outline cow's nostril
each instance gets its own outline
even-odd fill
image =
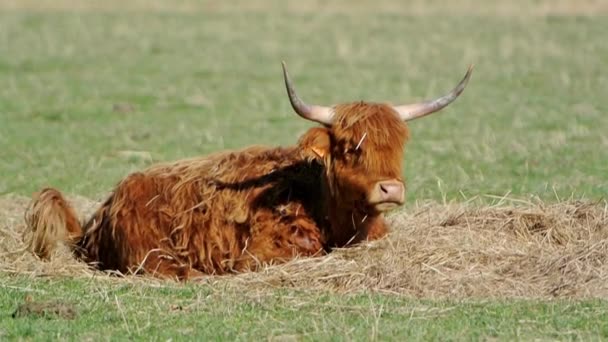
[[[389,201],[399,202],[403,202],[403,187],[402,183],[395,181],[386,181],[377,183],[377,187],[375,190],[379,200],[383,202]]]
[[[388,192],[389,192],[387,187],[385,186],[387,185],[381,184],[380,185],[380,189],[384,194],[388,194]]]

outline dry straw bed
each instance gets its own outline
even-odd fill
[[[364,291],[371,291],[425,298],[506,298],[544,298],[559,297],[584,298],[608,296],[608,205],[607,201],[593,202],[570,201],[550,204],[534,201],[507,205],[503,202],[493,206],[466,203],[442,205],[433,202],[414,205],[389,216],[394,231],[385,239],[355,247],[338,250],[324,257],[298,259],[286,264],[267,267],[258,272],[223,277],[211,276],[200,281],[237,289],[260,290],[280,287],[348,293]],[[100,280],[136,282],[140,277],[128,276],[123,279],[92,270],[65,251],[58,252],[50,262],[40,261],[25,250],[22,238],[24,228],[23,214],[29,198],[9,195],[0,198],[0,273],[39,276],[95,277]],[[90,214],[98,203],[81,197],[70,197],[79,214]]]

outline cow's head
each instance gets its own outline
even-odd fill
[[[331,107],[308,105],[298,97],[283,62],[284,78],[290,102],[295,112],[305,119],[321,123],[323,127],[311,128],[300,140],[299,145],[306,151],[311,151],[314,156],[323,162],[326,168],[329,188],[334,198],[338,198],[344,206],[354,206],[367,213],[379,213],[403,204],[405,187],[402,175],[402,160],[403,152],[409,133],[406,122],[438,111],[454,101],[464,90],[472,71],[471,66],[462,80],[450,93],[436,99],[415,104],[394,106],[386,104],[360,102],[336,105]]]

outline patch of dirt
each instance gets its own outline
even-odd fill
[[[12,315],[13,318],[25,318],[40,317],[50,319],[57,318],[70,320],[76,318],[77,312],[73,304],[63,303],[56,301],[35,301],[30,297],[26,297],[25,302],[18,306],[14,313]]]
[[[258,272],[227,276],[211,276],[203,278],[200,282],[241,291],[254,291],[281,287],[347,293],[369,291],[423,298],[593,298],[608,297],[608,203],[573,201],[549,204],[539,201],[521,204],[516,205],[442,204],[431,202],[414,205],[387,217],[393,229],[388,238],[354,247],[337,250],[325,257],[296,259],[286,264],[267,267]],[[131,276],[120,278],[92,270],[85,264],[74,259],[68,251],[58,251],[50,261],[41,261],[25,250],[22,238],[24,229],[23,214],[29,199],[18,196],[0,196],[0,272],[33,276],[94,277],[98,280],[138,282],[145,284],[167,283],[160,280]],[[72,196],[70,200],[78,212],[84,215],[90,214],[99,203],[84,198]]]

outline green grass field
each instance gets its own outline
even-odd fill
[[[522,198],[537,196],[549,202],[571,197],[597,201],[608,194],[608,12],[579,5],[590,13],[568,12],[567,1],[559,1],[559,11],[518,9],[518,1],[506,9],[493,2],[456,0],[447,11],[436,1],[415,1],[411,12],[396,1],[337,3],[325,10],[319,3],[301,7],[259,0],[247,6],[220,6],[211,2],[179,1],[175,7],[154,0],[150,9],[137,0],[123,12],[118,2],[92,9],[81,3],[73,10],[68,0],[36,9],[36,2],[6,2],[0,16],[0,194],[28,195],[46,185],[99,200],[122,177],[155,161],[166,161],[255,144],[290,145],[311,125],[293,114],[283,88],[280,62],[285,59],[301,96],[309,102],[328,104],[355,100],[409,102],[439,95],[454,86],[472,62],[476,69],[465,93],[444,112],[410,123],[412,137],[404,157],[408,204],[421,200],[454,201],[507,195]],[[103,339],[190,340],[195,338],[307,340],[518,339],[598,340],[607,338],[608,304],[600,299],[540,301],[497,299],[440,300],[411,298],[362,290],[354,294],[319,293],[284,289],[244,293],[211,285],[135,284],[75,278],[40,279],[0,273],[0,339]],[[44,319],[31,315],[14,319],[10,317],[27,293],[40,300],[59,300],[71,303],[77,312],[73,321],[54,314]]]
[[[129,339],[158,340],[356,340],[452,340],[504,339],[599,340],[608,338],[608,313],[605,302],[597,300],[581,302],[559,301],[435,301],[369,294],[342,296],[284,290],[250,294],[245,294],[211,286],[185,286],[171,285],[157,288],[139,284],[111,285],[100,283],[67,280],[61,281],[40,280],[25,289],[8,288],[0,296],[0,302],[11,305],[26,290],[37,298],[55,300],[60,297],[64,305],[75,307],[75,320],[60,320],[55,315],[41,316],[29,315],[25,318],[11,319],[5,316],[0,324],[5,338],[58,339],[124,340]]]

